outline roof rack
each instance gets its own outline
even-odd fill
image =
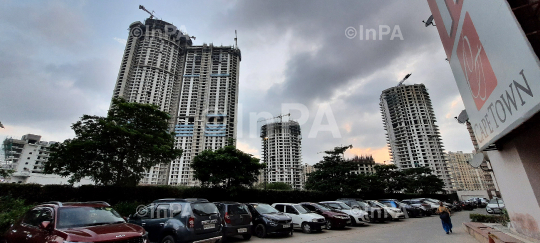
[[[63,204],[103,204],[107,206],[110,206],[110,204],[104,201],[89,201],[85,202],[66,202]]]
[[[57,205],[61,207],[64,205],[60,202],[58,201],[50,201],[48,202],[44,202],[40,204],[52,204]]]

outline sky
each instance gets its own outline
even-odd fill
[[[377,163],[382,163],[390,160],[379,104],[379,98],[382,90],[396,85],[408,72],[413,74],[404,84],[425,84],[430,94],[445,150],[471,152],[473,148],[466,127],[457,123],[454,118],[464,107],[435,26],[425,27],[423,23],[431,14],[426,0],[346,0],[334,1],[280,0],[190,1],[26,1],[0,0],[0,121],[5,128],[0,128],[0,138],[10,137],[17,138],[28,133],[42,135],[43,141],[62,141],[75,136],[70,126],[84,114],[105,116],[112,96],[130,24],[136,21],[144,21],[149,15],[138,8],[139,3],[154,11],[157,18],[172,23],[196,38],[194,44],[234,45],[235,29],[238,33],[238,46],[243,54],[240,66],[237,148],[259,157],[261,153],[261,138],[257,135],[263,119],[291,112],[291,119],[300,121],[302,132],[302,163],[315,164],[323,158],[321,152],[342,145],[353,145],[345,156],[372,155]]]

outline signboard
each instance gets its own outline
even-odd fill
[[[433,16],[443,45],[475,135],[481,151],[517,127],[540,110],[540,67],[538,59],[510,8],[506,0],[427,0]]]

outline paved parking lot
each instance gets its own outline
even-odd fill
[[[289,242],[293,243],[306,242],[330,242],[334,243],[349,242],[395,242],[404,243],[408,242],[415,243],[426,243],[439,242],[444,243],[448,242],[473,243],[478,243],[475,239],[466,233],[462,225],[463,222],[470,222],[469,213],[485,213],[485,209],[476,209],[473,211],[465,211],[457,212],[452,215],[453,231],[454,233],[446,235],[441,225],[439,217],[435,215],[429,217],[405,219],[396,221],[381,223],[367,224],[364,226],[351,227],[341,230],[325,230],[319,233],[304,234],[300,230],[296,230],[293,236],[273,236],[263,239],[253,236],[249,242],[263,242],[267,243],[280,242]],[[232,242],[248,242],[240,238],[236,238],[229,241]]]

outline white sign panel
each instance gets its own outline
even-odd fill
[[[538,59],[510,8],[506,0],[427,0],[435,20],[441,40],[449,61],[472,126],[481,151],[517,127],[540,110],[540,68]]]

